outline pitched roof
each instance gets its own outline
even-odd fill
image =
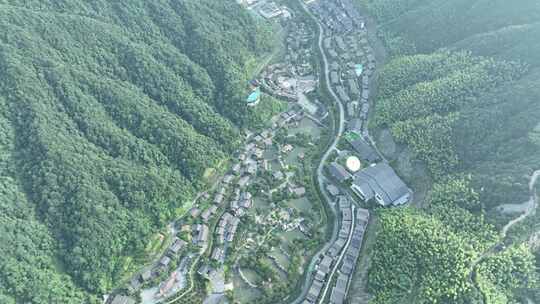
[[[338,86],[336,87],[337,93],[340,99],[344,102],[348,103],[350,100],[350,98],[346,93],[343,87],[342,86]]]
[[[340,165],[334,162],[329,165],[328,164],[328,169],[331,175],[335,178],[340,182],[342,182],[350,178],[351,176],[348,171]]]
[[[355,174],[355,177],[353,185],[364,188],[368,186],[373,192],[381,197],[385,206],[392,204],[399,200],[399,199],[412,192],[402,180],[397,175],[393,169],[387,163],[381,163],[367,168]]]
[[[163,257],[162,257],[160,261],[159,260],[160,265],[167,266],[171,261],[171,259],[169,257],[165,256]]]
[[[369,210],[361,208],[358,208],[357,211],[357,219],[360,221],[368,221],[370,215]]]
[[[135,300],[129,297],[121,295],[117,295],[113,300],[111,303],[112,304],[135,304]]]
[[[312,285],[308,292],[307,299],[314,302],[319,296],[320,293],[323,286],[323,285],[321,282],[317,281],[313,281]]]
[[[169,249],[174,253],[176,253],[180,251],[186,244],[186,242],[180,239],[176,239],[174,243],[171,245]]]
[[[339,274],[339,275],[336,282],[336,287],[339,289],[344,290],[342,291],[346,290],[348,281],[348,276],[347,276],[343,274]]]
[[[348,80],[349,87],[351,94],[356,95],[360,94],[359,93],[359,90],[355,80],[352,78]]]
[[[343,221],[352,221],[352,211],[349,209],[343,209],[341,210],[342,212],[342,217]]]
[[[331,82],[334,84],[337,84],[339,82],[339,78],[337,73],[336,71],[332,71],[330,75]]]
[[[319,270],[320,270],[325,273],[328,273],[330,270],[331,265],[333,261],[333,260],[330,256],[326,255],[325,255],[321,261],[319,265]]]
[[[353,118],[355,119],[350,120],[348,124],[348,129],[350,130],[357,131],[361,131],[362,125],[362,120],[358,118]]]
[[[144,282],[145,281],[151,278],[152,277],[152,273],[151,269],[148,269],[141,274],[141,278]]]
[[[348,197],[344,195],[340,195],[337,200],[338,202],[339,208],[342,209],[350,208],[351,206],[351,202],[348,198]]]
[[[365,141],[361,138],[359,138],[352,141],[351,144],[352,145],[354,150],[359,153],[361,158],[366,160],[370,162],[374,162],[380,160],[379,156],[373,148]]]
[[[326,190],[331,194],[329,195],[335,196],[339,195],[340,191],[339,190],[335,185],[331,184],[329,184],[328,186],[327,184]]]
[[[334,287],[331,294],[330,301],[331,304],[340,304],[344,303],[345,295],[345,293],[338,289]]]

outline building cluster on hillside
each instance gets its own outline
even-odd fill
[[[364,29],[365,25],[364,19],[353,3],[353,0],[339,0],[335,1],[309,1],[310,8],[319,18],[325,27],[325,31],[330,35],[346,33],[359,29]]]
[[[326,295],[323,290],[331,288],[330,299],[330,303],[337,304],[343,304],[351,281],[355,266],[359,257],[365,230],[369,219],[369,210],[359,208],[356,212],[349,199],[345,196],[338,196],[338,204],[340,212],[340,227],[338,238],[322,256],[316,265],[316,269],[310,286],[302,303],[307,304],[317,303],[318,299]],[[326,286],[334,281],[335,275],[338,275],[334,286]]]
[[[264,157],[264,151],[273,146],[273,136],[277,130],[303,118],[303,111],[291,110],[272,118],[272,125],[269,129],[256,134],[247,134],[247,142],[243,149],[239,150],[229,172],[216,184],[214,194],[203,193],[199,198],[210,204],[202,204],[198,202],[189,210],[187,215],[190,219],[183,218],[178,222],[181,227],[179,233],[188,233],[193,248],[197,248],[201,252],[211,249],[211,259],[221,263],[225,261],[227,250],[235,238],[241,219],[253,205],[253,197],[247,188],[254,179],[259,171],[263,169],[268,169],[267,161]],[[175,236],[171,244],[161,258],[153,265],[146,268],[132,279],[128,287],[129,293],[135,293],[146,283],[168,271],[172,262],[180,259],[184,248],[188,247],[188,242]],[[119,303],[129,303],[130,297],[119,295],[109,300]],[[189,269],[188,264],[192,261],[187,254],[182,260],[182,264],[186,264],[184,270]],[[301,187],[291,187],[290,191],[298,194],[306,191]],[[212,242],[214,248],[208,248],[212,235],[215,235],[216,242]],[[212,268],[208,265],[203,265],[211,273]],[[216,216],[220,217],[215,223]],[[167,286],[172,285],[167,281]]]
[[[174,259],[178,259],[180,255],[181,250],[187,246],[187,242],[176,237],[174,237],[172,244],[168,248],[164,255],[159,259],[158,263],[152,266],[147,268],[141,273],[137,275],[132,279],[128,288],[132,292],[138,290],[144,283],[149,281],[156,277],[162,273],[167,271],[170,263]]]
[[[325,36],[323,42],[323,47],[329,58],[330,82],[339,98],[345,106],[349,119],[359,118],[361,124],[359,128],[364,136],[368,136],[367,121],[370,106],[369,99],[369,81],[376,67],[376,62],[373,50],[369,44],[367,30],[363,19],[351,0],[337,0],[335,1],[316,1],[310,4],[311,9],[319,16],[323,23]]]
[[[373,199],[382,206],[396,206],[404,204],[408,202],[412,199],[412,190],[407,186],[390,166],[384,162],[373,163],[369,166],[356,172],[352,172],[337,162],[333,162],[325,166],[330,177],[341,185],[345,186],[350,183],[350,189],[364,201],[368,201]],[[364,159],[370,157],[375,160],[379,159],[376,155],[367,148],[372,148],[365,142],[363,142],[364,148],[370,153],[364,154]]]
[[[221,263],[223,263],[225,259],[226,251],[228,247],[233,241],[235,237],[236,232],[240,223],[240,218],[235,216],[230,213],[226,212],[221,217],[216,228],[217,243],[213,250],[211,255],[211,259]]]
[[[182,250],[188,246],[187,242],[177,237],[174,237],[171,244],[160,258],[157,263],[147,267],[140,273],[137,274],[132,278],[127,286],[127,290],[132,294],[138,291],[143,285],[169,270],[169,266],[172,261],[178,259],[181,255]],[[117,295],[113,297],[112,296],[110,304],[131,304],[136,302],[131,297],[123,295]]]
[[[269,160],[265,156],[265,152],[274,146],[273,137],[278,129],[287,127],[291,124],[295,124],[304,117],[302,111],[293,109],[271,118],[271,128],[256,134],[246,133],[247,141],[243,149],[239,150],[229,172],[223,177],[213,198],[213,204],[203,212],[194,206],[190,212],[196,219],[200,219],[204,224],[194,224],[193,229],[193,234],[194,243],[203,246],[208,242],[209,233],[205,224],[210,222],[218,210],[224,210],[215,226],[213,247],[211,251],[210,259],[221,264],[225,262],[228,250],[234,241],[242,218],[253,205],[253,195],[247,190],[249,185],[255,180],[257,173],[263,170],[270,170],[273,175],[281,175],[285,179],[285,174],[278,170],[271,170],[268,164]],[[304,196],[306,189],[287,182],[289,186],[288,191],[297,196]],[[208,264],[201,267],[201,275],[211,276],[215,269]],[[295,227],[299,226],[299,220]]]
[[[303,76],[314,75],[313,56],[313,50],[312,50],[314,34],[312,30],[306,23],[302,21],[293,20],[287,24],[287,35],[285,42],[286,50],[285,61],[288,65],[290,70],[294,75]]]
[[[298,101],[301,96],[313,92],[317,86],[318,80],[312,75],[307,75],[301,76],[297,74],[293,74],[289,72],[285,65],[280,63],[271,65],[261,74],[262,78],[260,83],[267,92],[277,97],[283,98],[289,101],[294,102]]]
[[[397,175],[393,169],[384,164],[377,164],[382,159],[370,143],[367,123],[370,109],[370,93],[369,89],[370,79],[376,67],[376,60],[372,48],[368,42],[368,32],[362,17],[350,0],[334,0],[332,1],[315,1],[310,4],[310,8],[318,15],[324,26],[324,31],[323,47],[330,60],[329,69],[329,80],[341,102],[345,106],[348,120],[347,125],[348,140],[353,149],[363,161],[370,165],[359,172],[352,172],[336,162],[327,165],[327,171],[338,183],[343,184],[351,179],[353,185],[351,189],[363,199],[368,200],[373,198],[382,205],[386,206],[402,204],[410,200],[412,192]]]
[[[346,250],[344,255],[338,272],[338,276],[335,284],[332,288],[330,299],[331,304],[343,304],[348,291],[348,287],[351,281],[359,256],[364,236],[369,219],[369,210],[360,208],[356,211],[356,221],[354,229],[353,229],[349,246]]]
[[[281,62],[269,65],[261,74],[258,82],[264,91],[276,97],[282,98],[292,102],[297,102],[311,117],[320,121],[326,118],[328,112],[325,106],[317,100],[312,100],[306,96],[315,91],[318,86],[318,76],[315,70],[314,62],[313,45],[314,33],[305,22],[294,19],[290,19],[286,25],[287,33],[285,41],[286,54]]]
[[[360,30],[358,33],[354,32],[347,36],[327,37],[323,40],[325,48],[331,60],[330,67],[330,83],[334,88],[341,102],[345,105],[347,114],[350,119],[359,118],[362,124],[360,127],[367,135],[367,121],[369,110],[369,85],[370,77],[375,69],[375,58],[372,54],[372,50],[365,36],[367,35],[365,30]]]

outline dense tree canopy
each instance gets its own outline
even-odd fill
[[[499,241],[498,231],[506,222],[495,208],[502,204],[521,203],[529,198],[528,182],[531,172],[540,169],[539,139],[540,95],[540,45],[538,41],[540,10],[540,2],[531,0],[509,1],[460,0],[358,0],[379,23],[379,34],[389,52],[389,59],[380,72],[374,121],[377,129],[388,129],[398,143],[412,151],[415,158],[426,164],[433,184],[422,211],[384,212],[374,255],[376,260],[370,271],[369,283],[377,303],[515,303],[522,294],[536,295],[538,273],[534,272],[534,258],[527,245],[515,244],[482,260],[474,269],[461,266],[472,263],[470,259],[453,255],[456,248],[475,257],[488,251]],[[383,265],[397,263],[395,271],[415,280],[416,285],[395,282],[396,276],[385,270]],[[433,281],[417,279],[431,276],[433,269],[423,266],[434,260],[442,276]],[[477,286],[472,286],[471,282],[451,281],[451,277],[461,277],[476,272]],[[428,243],[422,237],[410,238],[423,229],[433,237]],[[431,242],[441,245],[432,258],[423,252],[431,249]],[[460,288],[461,297],[449,298],[452,288]],[[391,243],[402,239],[411,240],[395,249]],[[445,267],[455,267],[458,272],[449,277]],[[451,241],[442,245],[438,235],[446,235]],[[407,258],[413,251],[417,258],[414,263]],[[402,236],[389,241],[394,233]]]
[[[123,2],[104,0],[93,1],[63,0],[22,1],[0,0],[0,202],[0,303],[97,303],[102,294],[114,287],[123,267],[123,257],[143,255],[147,237],[188,207],[193,195],[202,185],[205,171],[219,166],[237,146],[240,140],[238,128],[257,127],[280,108],[273,99],[264,99],[261,111],[245,107],[246,83],[253,70],[253,62],[271,49],[273,39],[267,26],[232,1],[131,1]]]
[[[369,287],[376,295],[375,303],[397,303],[396,298],[406,303],[455,303],[469,288],[467,279],[468,273],[468,265],[475,257],[474,251],[469,247],[465,246],[463,237],[447,230],[441,221],[417,211],[410,210],[396,210],[386,211],[381,214],[381,227],[378,233],[375,248],[377,254],[373,256],[372,265],[369,276]]]

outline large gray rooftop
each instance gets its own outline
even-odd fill
[[[359,153],[361,158],[366,160],[370,162],[375,162],[379,160],[380,158],[378,154],[376,152],[366,141],[361,138],[352,141],[351,144],[352,145],[354,150]]]
[[[353,187],[359,188],[374,195],[381,204],[385,206],[393,204],[401,204],[407,202],[412,192],[389,165],[385,163],[381,163],[369,167],[355,174],[354,178]]]

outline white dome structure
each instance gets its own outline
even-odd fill
[[[346,162],[346,166],[349,171],[353,173],[354,173],[360,170],[361,168],[361,163],[358,157],[354,156],[351,156],[347,158]]]

